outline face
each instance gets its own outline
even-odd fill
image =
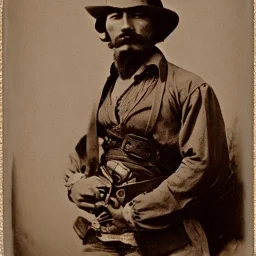
[[[109,35],[111,40],[111,44],[112,48],[116,51],[125,51],[129,50],[142,51],[148,50],[154,46],[153,39],[153,29],[151,20],[147,17],[141,13],[133,10],[128,10],[130,11],[125,11],[115,12],[108,15],[106,21],[106,30]]]

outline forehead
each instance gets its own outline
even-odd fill
[[[106,5],[110,5],[110,6],[126,8],[138,5],[148,5],[148,0],[106,0]]]
[[[108,13],[107,17],[114,13],[118,13],[122,14],[124,13],[131,14],[138,13],[143,14],[143,17],[147,18],[148,16],[145,11],[142,10],[138,8],[118,8],[114,9],[110,12]]]

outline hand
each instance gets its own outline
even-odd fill
[[[84,173],[86,168],[86,159],[81,159],[78,155],[77,153],[71,153],[69,156],[69,161],[68,167],[64,174],[64,179],[66,183],[66,186],[69,186],[70,181],[76,173]],[[99,160],[104,153],[103,146],[104,141],[103,139],[99,137],[98,139],[99,147]]]
[[[109,185],[107,181],[106,181],[102,178],[95,176],[90,176],[92,177],[84,178],[80,179],[79,181],[74,184],[71,190],[70,196],[72,200],[78,207],[87,211],[89,210],[93,210],[95,208],[95,204],[96,202],[101,200],[104,195],[101,194],[98,188],[98,187],[105,186]]]
[[[68,182],[69,184],[70,182],[70,178],[71,180],[75,173],[81,173],[81,161],[78,155],[79,154],[73,153],[69,155],[69,159],[70,163],[68,168],[67,169],[64,174],[64,179],[66,183],[66,187]]]
[[[111,233],[122,233],[124,229],[128,227],[128,225],[126,221],[123,216],[123,207],[121,206],[117,209],[113,208],[110,204],[108,207],[108,209],[114,220],[113,219],[112,225],[108,226],[108,232]]]

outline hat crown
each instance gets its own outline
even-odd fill
[[[150,6],[159,7],[163,7],[161,0],[106,0],[106,5],[109,6],[120,8],[126,8],[138,6]]]
[[[105,4],[98,6],[89,6],[85,7],[88,12],[92,16],[96,19],[95,25],[95,29],[100,33],[106,34],[106,17],[111,13],[115,12],[119,9],[130,9],[135,8],[140,12],[145,12],[148,17],[152,19],[152,21],[158,29],[156,29],[157,33],[158,42],[163,41],[177,26],[179,22],[179,17],[177,13],[169,9],[164,8],[163,4],[162,4],[161,0],[105,0]],[[108,40],[105,37],[104,40]]]

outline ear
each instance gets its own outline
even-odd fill
[[[104,42],[109,42],[110,41],[109,34],[108,36],[107,32],[102,32],[104,33],[99,33],[100,37],[100,40]]]

